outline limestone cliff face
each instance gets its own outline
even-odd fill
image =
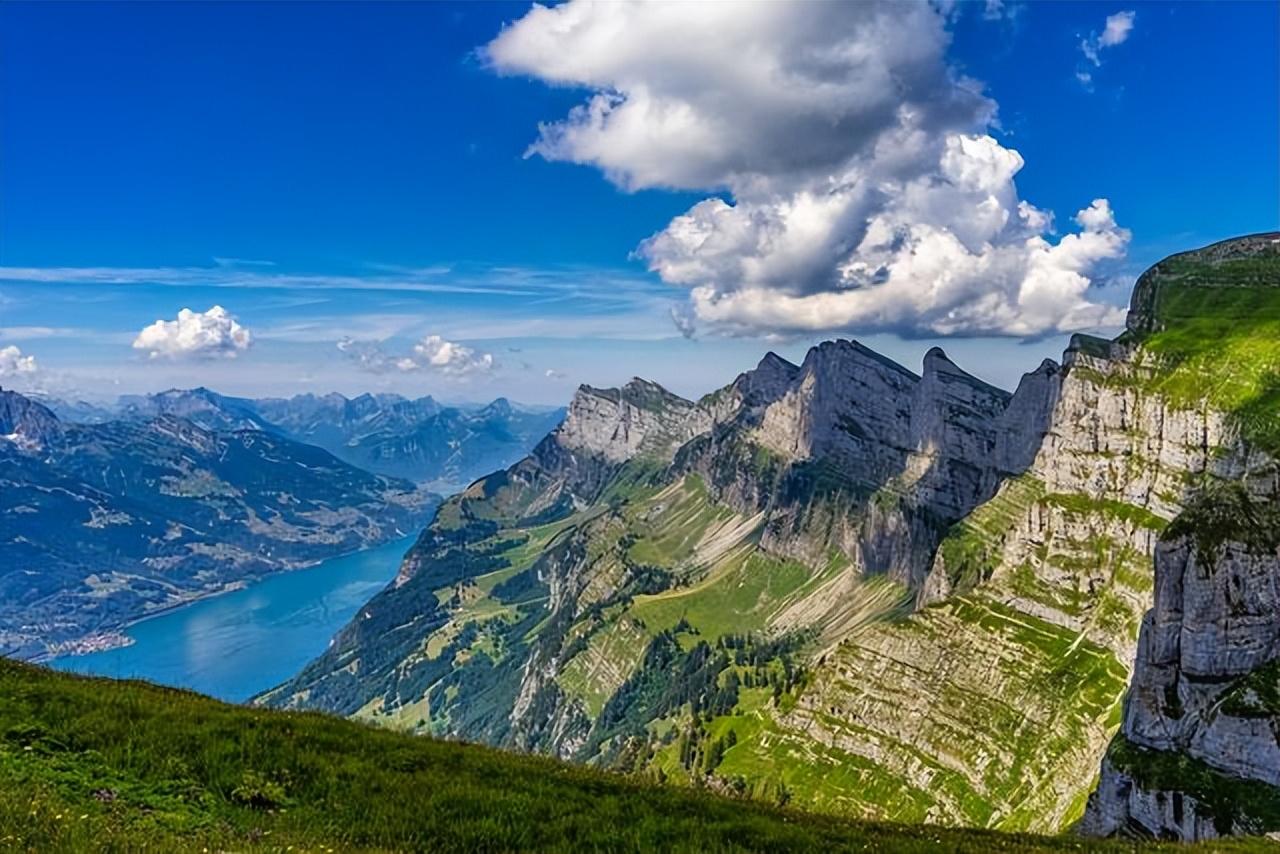
[[[1134,654],[1138,625],[1151,597],[1149,560],[1160,531],[1182,506],[1187,482],[1209,470],[1231,472],[1239,461],[1217,453],[1223,420],[1213,412],[1185,412],[1146,388],[1150,372],[1136,350],[1082,337],[1065,354],[1062,367],[1048,362],[1026,377],[994,423],[993,445],[973,445],[970,460],[984,454],[999,460],[1006,474],[994,482],[950,476],[950,497],[969,495],[974,502],[933,549],[914,615],[903,621],[875,624],[849,638],[828,656],[794,710],[779,721],[789,737],[813,739],[876,770],[871,779],[894,779],[898,798],[927,804],[922,814],[927,820],[1054,830],[1074,819],[1110,737]],[[946,429],[965,421],[953,411]],[[1020,429],[1000,429],[1015,419]]]
[[[1280,413],[1265,374],[1243,402],[1250,420],[1242,420],[1238,402],[1211,397],[1202,388],[1234,388],[1248,367],[1230,362],[1231,333],[1258,318],[1276,318],[1256,289],[1280,280],[1268,259],[1277,245],[1270,238],[1207,250],[1208,270],[1197,255],[1157,266],[1136,295],[1132,328],[1170,330],[1168,338],[1126,335],[1113,342],[1078,335],[1059,368],[1050,362],[1026,377],[1002,416],[1020,425],[1015,432],[996,435],[1000,468],[1018,474],[1003,478],[993,496],[964,515],[937,547],[914,614],[905,621],[875,624],[850,637],[828,656],[794,710],[780,720],[787,738],[814,740],[871,768],[862,778],[868,786],[894,781],[898,802],[922,801],[931,820],[1049,829],[1073,822],[1118,719],[1143,615],[1152,602],[1152,557],[1162,532],[1193,498],[1214,485],[1257,480],[1270,463],[1255,442],[1240,441],[1245,427],[1266,438],[1267,419]],[[1213,287],[1209,299],[1242,302],[1223,329],[1192,330],[1208,307],[1204,295],[1148,286],[1153,278],[1184,288]],[[1274,329],[1240,344],[1240,352],[1275,366]],[[1218,636],[1209,646],[1226,650],[1239,641]]]
[[[711,415],[704,409],[667,391],[655,383],[636,378],[620,389],[597,389],[587,386],[580,387],[572,402],[564,422],[554,433],[557,442],[563,449],[595,455],[611,463],[619,463],[643,455],[652,455],[658,459],[669,460],[677,448],[694,436],[710,427]]]
[[[479,480],[458,496],[458,503],[465,507],[477,502],[495,505],[488,511],[519,518],[556,515],[591,503],[623,464],[632,459],[646,459],[658,466],[669,463],[677,447],[710,428],[714,417],[710,410],[671,393],[654,383],[636,378],[619,389],[598,389],[583,385],[578,389],[561,424],[537,445],[530,456],[507,469]],[[407,556],[401,579],[416,566],[423,551]]]
[[[1103,765],[1102,776],[1081,828],[1099,836],[1134,831],[1190,841],[1232,833],[1255,833],[1280,829],[1280,630],[1280,522],[1274,473],[1209,492],[1181,517],[1157,549],[1155,603],[1143,622],[1132,685],[1126,704],[1122,734]]]
[[[1275,321],[1280,314],[1280,235],[1270,234],[1230,241],[1166,260],[1139,279],[1128,324],[1133,339],[1151,357],[1175,357],[1172,377],[1200,394],[1167,429],[1183,441],[1185,456],[1203,476],[1188,480],[1190,499],[1154,550],[1154,605],[1144,618],[1121,730],[1102,765],[1101,777],[1080,827],[1083,832],[1100,835],[1135,833],[1187,840],[1280,830],[1280,471],[1277,466],[1276,429],[1280,419],[1274,372],[1280,353]],[[1188,328],[1208,327],[1214,340],[1188,347]],[[1198,424],[1194,410],[1210,413]]]
[[[881,574],[914,589],[919,584],[945,528],[988,497],[1010,472],[1001,463],[1020,464],[1021,457],[1004,449],[1034,442],[1024,431],[1036,429],[1037,419],[1007,419],[1011,396],[965,373],[936,348],[926,354],[920,376],[852,341],[832,341],[813,348],[798,368],[771,356],[708,403],[718,427],[682,449],[676,465],[704,476],[717,499],[745,513],[765,513],[762,547],[778,554],[819,562],[833,548],[869,574]],[[1034,383],[1016,405],[1019,412],[1046,403],[1030,401],[1044,390]]]

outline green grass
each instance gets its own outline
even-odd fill
[[[636,563],[676,569],[695,557],[695,550],[707,535],[717,527],[736,521],[738,517],[728,508],[713,502],[701,478],[691,475],[654,496],[643,496],[648,500],[633,501],[629,509],[630,529],[637,537],[628,550],[628,557]]]
[[[1233,827],[1246,828],[1249,832],[1262,833],[1280,830],[1280,789],[1258,781],[1237,778],[1222,774],[1206,764],[1183,753],[1145,749],[1121,737],[1116,738],[1108,752],[1108,758],[1115,767],[1129,775],[1146,790],[1180,792],[1195,799],[1201,807],[1200,811],[1211,817],[1218,832],[1224,834],[1232,832]]]
[[[779,809],[748,800],[724,798],[523,755],[405,735],[323,715],[251,709],[223,704],[194,694],[138,683],[84,678],[0,660],[0,849],[44,852],[249,850],[482,852],[487,851],[713,852],[741,851],[1028,852],[1137,850],[1129,844],[857,822]],[[1233,850],[1250,850],[1244,842],[1230,844]]]
[[[1280,253],[1266,252],[1254,257],[1214,265],[1190,259],[1173,259],[1165,264],[1155,294],[1156,330],[1142,339],[1143,349],[1156,357],[1162,367],[1153,388],[1175,403],[1194,408],[1206,404],[1234,416],[1244,437],[1272,455],[1280,454]]]
[[[990,577],[999,560],[999,547],[1004,538],[1032,504],[1039,500],[1044,493],[1044,483],[1029,475],[1021,475],[1004,482],[995,496],[977,508],[964,519],[953,525],[937,550],[955,591],[965,592]]]
[[[1239,717],[1280,718],[1280,658],[1259,668],[1240,678],[1236,682],[1223,696],[1221,707],[1222,713]]]
[[[1165,533],[1166,538],[1188,537],[1194,544],[1201,567],[1212,572],[1223,546],[1229,542],[1240,543],[1250,553],[1260,555],[1270,554],[1280,547],[1280,503],[1252,500],[1243,485],[1236,483],[1216,484],[1198,495],[1170,525]]]
[[[690,587],[675,589],[652,595],[637,596],[631,610],[653,634],[673,627],[684,618],[705,637],[713,639],[728,634],[762,631],[769,625],[769,618],[813,577],[814,571],[798,562],[771,557],[747,544],[738,547],[705,579]]]
[[[1131,524],[1137,527],[1160,531],[1167,525],[1168,521],[1145,509],[1132,504],[1111,499],[1097,499],[1081,494],[1054,493],[1043,497],[1044,502],[1080,516],[1095,514],[1111,517]]]
[[[588,714],[594,719],[598,717],[608,699],[631,673],[642,656],[650,638],[628,615],[615,615],[599,630],[592,634],[585,649],[570,660],[557,676],[558,683],[568,694],[582,699]]]

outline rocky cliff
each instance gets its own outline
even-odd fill
[[[1151,557],[1164,529],[1208,486],[1232,482],[1259,466],[1272,429],[1274,359],[1218,330],[1199,330],[1199,299],[1151,289],[1144,277],[1130,330],[1113,342],[1077,335],[1063,359],[1027,373],[1012,396],[967,374],[937,349],[927,354],[918,375],[851,341],[827,342],[794,366],[772,354],[725,388],[691,403],[641,381],[613,391],[581,389],[564,424],[524,461],[451,499],[408,556],[396,585],[379,595],[308,670],[262,699],[275,705],[324,708],[418,731],[480,740],[865,816],[1013,828],[1060,829],[1079,820],[1108,743],[1119,726],[1142,617],[1153,601]],[[1210,262],[1171,259],[1156,269],[1184,284],[1212,279],[1240,319],[1260,319],[1256,251],[1265,241],[1212,249]],[[1258,366],[1248,381],[1224,369],[1216,354],[1221,348]]]
[[[1143,620],[1132,685],[1125,707],[1122,731],[1111,746],[1081,829],[1094,834],[1141,834],[1188,840],[1280,830],[1280,509],[1280,476],[1277,472],[1280,341],[1280,235],[1260,235],[1172,258],[1145,275],[1136,289],[1129,327],[1142,349],[1170,367],[1165,382],[1188,400],[1200,392],[1201,407],[1217,410],[1215,434],[1203,437],[1214,456],[1203,477],[1192,483],[1193,496],[1154,550],[1155,605]]]

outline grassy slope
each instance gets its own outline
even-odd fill
[[[1194,256],[1175,257],[1161,264],[1154,312],[1159,324],[1157,331],[1141,340],[1144,349],[1158,358],[1164,368],[1154,390],[1192,409],[1207,404],[1237,417],[1242,435],[1273,456],[1280,456],[1280,253],[1274,250],[1252,257],[1213,263]]]
[[[640,782],[548,760],[399,734],[327,716],[248,709],[141,683],[82,678],[0,660],[0,849],[59,850],[261,850],[600,851],[755,851],[1134,851],[1132,845],[850,822]],[[1249,842],[1235,842],[1229,850],[1252,850]]]
[[[1098,756],[1076,749],[1082,741],[1104,743],[1115,726],[1126,675],[1110,655],[1073,632],[1009,610],[985,595],[919,613],[906,623],[881,621],[895,614],[900,592],[893,585],[849,579],[842,559],[813,569],[757,551],[749,522],[710,502],[698,478],[687,478],[663,490],[628,490],[613,522],[590,509],[560,522],[524,529],[530,540],[504,557],[512,566],[480,578],[450,611],[451,619],[425,644],[426,655],[435,656],[468,624],[480,627],[467,647],[493,654],[489,637],[517,615],[490,595],[493,579],[508,579],[556,535],[590,527],[590,576],[601,580],[617,578],[619,549],[638,562],[665,568],[684,582],[673,588],[609,607],[574,624],[568,638],[583,638],[557,678],[560,687],[595,721],[615,691],[634,673],[652,636],[685,620],[694,632],[676,634],[683,647],[733,634],[779,630],[778,618],[799,609],[785,624],[794,629],[812,621],[838,628],[839,649],[822,639],[815,649],[825,661],[806,689],[808,713],[791,714],[790,705],[768,699],[753,705],[745,688],[737,708],[704,724],[713,739],[734,730],[737,743],[726,750],[717,777],[782,783],[798,804],[853,816],[1056,829],[1078,818]],[[1031,503],[1072,504],[1065,496],[1044,496],[1038,482],[984,508],[993,519],[975,526],[975,547],[958,564],[991,560],[986,553]],[[691,726],[687,706],[650,725],[654,762],[672,783],[696,782],[675,760],[677,736]],[[436,701],[367,710],[372,720],[424,732],[448,732],[451,711]],[[1074,587],[1046,587],[1031,571],[1017,586],[1028,598],[1074,603],[1083,594]],[[1057,787],[1044,784],[1062,775],[1061,756],[1070,756],[1077,798],[1061,816]],[[1095,545],[1067,542],[1041,557],[1049,561],[1096,560]],[[897,709],[924,703],[928,726],[904,720]],[[824,710],[876,708],[858,722]],[[821,747],[813,737],[814,724],[843,742]],[[1125,614],[1123,632],[1135,631],[1139,611]],[[916,657],[934,663],[925,673],[907,663]],[[1005,660],[1009,663],[995,679],[988,662]],[[923,787],[918,780],[923,766],[934,782]],[[698,544],[718,540],[726,550],[700,548]],[[1072,515],[1099,511],[1071,506]],[[951,757],[940,765],[929,752]]]

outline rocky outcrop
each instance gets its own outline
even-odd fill
[[[1037,419],[1016,422],[1005,418],[1012,397],[961,370],[937,347],[926,354],[920,376],[853,341],[831,341],[812,349],[798,368],[772,355],[704,402],[719,427],[682,448],[676,466],[701,474],[719,500],[744,513],[766,513],[762,546],[772,552],[818,562],[829,549],[837,549],[868,574],[884,575],[915,589],[920,584],[945,527],[991,496],[1002,479],[1012,473],[1000,461],[1021,462],[1017,454],[1000,449],[1028,444],[1021,425],[1040,430]],[[1025,411],[1045,387],[1030,380],[1020,399],[1019,412]]]
[[[1144,617],[1120,733],[1110,747],[1080,829],[1094,835],[1136,834],[1186,840],[1280,830],[1280,475],[1277,459],[1280,406],[1274,372],[1280,350],[1274,321],[1280,308],[1280,234],[1267,234],[1229,241],[1162,261],[1139,280],[1129,318],[1129,345],[1164,366],[1163,387],[1195,389],[1197,397],[1184,396],[1180,414],[1166,429],[1184,440],[1186,457],[1200,476],[1188,480],[1189,499],[1154,551],[1154,606]],[[1213,333],[1213,341],[1198,342],[1191,330]]]
[[[1144,620],[1121,736],[1104,763],[1102,781],[1093,796],[1081,829],[1100,836],[1132,831],[1188,841],[1230,834],[1280,830],[1280,627],[1280,514],[1273,485],[1254,480],[1255,497],[1241,485],[1221,486],[1205,494],[1179,518],[1157,550],[1155,604]]]
[[[655,383],[635,378],[620,389],[597,389],[584,385],[578,389],[564,421],[554,434],[556,442],[565,449],[597,456],[610,463],[619,463],[637,457],[650,455],[660,460],[669,461],[676,449],[694,436],[709,429],[712,415],[696,404],[674,395]]]
[[[1004,472],[1022,473],[1032,464],[1045,436],[1051,428],[1062,379],[1062,366],[1046,358],[1037,369],[1023,376],[997,424],[998,430],[996,438],[995,457],[998,468]]]

